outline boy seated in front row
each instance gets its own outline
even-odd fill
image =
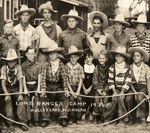
[[[106,94],[108,90],[108,68],[109,70],[108,61],[108,52],[105,50],[101,50],[99,54],[98,55],[98,63],[94,71],[93,78],[93,87],[95,92],[95,96],[102,96],[106,95]],[[96,123],[101,121],[102,123],[104,120],[104,116],[105,108],[104,108],[107,102],[107,98],[95,98],[95,100],[96,106],[94,106],[94,110],[93,112],[94,118],[94,122],[96,122]]]
[[[17,64],[17,60],[22,57],[18,57],[15,50],[14,49],[10,49],[9,48],[8,53],[6,58],[1,58],[7,62],[7,64],[2,67],[1,72],[2,88],[5,94],[8,94],[5,98],[6,103],[5,104],[6,117],[11,118],[9,119],[14,119],[18,118],[21,122],[27,123],[26,114],[25,110],[23,105],[19,105],[19,102],[24,100],[22,94],[16,95],[8,95],[11,93],[21,93],[23,91],[22,80],[22,73],[21,66]],[[8,122],[9,128],[9,130],[14,130],[14,128],[12,122]],[[25,131],[26,131],[29,129],[25,126],[21,126],[20,128]],[[16,102],[18,102],[18,105],[16,105]]]
[[[71,119],[70,123],[75,122],[80,123],[82,112],[78,111],[76,113],[76,109],[82,108],[83,107],[77,104],[82,102],[82,97],[78,96],[80,93],[82,85],[84,74],[82,66],[78,63],[78,61],[79,57],[83,54],[83,50],[79,50],[74,46],[72,45],[69,49],[67,55],[66,53],[66,57],[70,58],[69,59],[69,61],[66,65],[66,70],[68,81],[68,87],[71,94],[70,97],[70,103],[74,103],[71,108],[70,113],[69,119],[70,117]]]
[[[41,66],[38,62],[37,64],[36,57],[36,52],[35,47],[34,49],[31,45],[30,47],[28,47],[25,54],[27,58],[27,62],[26,60],[22,65],[22,72],[24,77],[23,78],[24,91],[28,94],[29,91],[35,91],[39,92],[40,90],[40,78],[41,70]],[[34,93],[30,93],[29,97],[27,97],[29,101],[32,101],[34,98],[34,102],[32,106],[30,108],[30,104],[29,106],[26,111],[27,111],[29,121],[28,119],[28,123],[31,128],[34,122],[35,127],[36,126],[38,126],[39,118],[39,113],[35,110],[38,109],[37,103],[38,97],[37,92],[36,94]],[[31,108],[33,109],[33,113],[31,112]]]
[[[58,47],[58,45],[54,40],[50,47],[43,49],[43,53],[44,52],[48,54],[48,62],[44,64],[41,74],[41,90],[42,92],[41,97],[43,97],[43,99],[46,95],[48,99],[51,102],[58,102],[63,104],[54,105],[53,109],[58,109],[59,112],[54,112],[53,117],[54,117],[54,115],[56,119],[58,119],[57,114],[59,115],[59,122],[61,126],[66,127],[67,125],[67,116],[68,104],[69,100],[68,98],[69,94],[67,84],[67,77],[64,64],[60,61],[58,57],[60,52],[60,55],[64,50],[64,48]],[[42,112],[42,116],[43,122],[42,126],[44,127],[48,125],[49,122],[49,115],[53,113],[48,112],[44,111],[46,112]],[[45,91],[54,92],[54,93],[46,94]],[[58,91],[66,91],[63,93],[56,93]],[[51,119],[52,117],[52,116],[50,116]],[[46,98],[45,100],[47,100]]]

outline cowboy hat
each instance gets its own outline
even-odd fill
[[[103,13],[99,11],[94,11],[89,14],[89,19],[92,23],[95,16],[96,16],[100,17],[103,21],[103,29],[106,29],[108,26],[108,20],[107,16]]]
[[[137,21],[133,20],[132,23],[135,24],[147,24],[145,25],[150,24],[150,22],[147,22],[147,18],[146,15],[141,14],[141,15],[138,16]]]
[[[37,11],[33,8],[28,8],[27,5],[22,5],[20,9],[21,10],[16,11],[15,14],[16,16],[20,16],[21,14],[25,12],[29,12],[32,17],[36,12]]]
[[[119,46],[115,49],[117,50],[111,50],[110,53],[113,54],[119,54],[127,58],[130,58],[130,54],[127,53],[127,50],[125,46]]]
[[[134,52],[140,52],[143,56],[145,62],[147,62],[149,59],[149,53],[142,47],[131,47],[128,49],[128,53],[131,55],[133,55]]]
[[[2,57],[3,60],[10,61],[22,58],[23,57],[18,57],[16,52],[15,49],[9,49],[7,55],[7,57],[5,58]]]
[[[72,10],[70,10],[68,14],[65,14],[61,16],[62,21],[63,20],[67,20],[70,16],[71,17],[78,19],[76,20],[83,21],[83,18],[79,16],[77,11],[74,9]]]
[[[76,55],[82,56],[81,55],[85,52],[82,50],[78,50],[76,46],[73,45],[72,44],[68,50],[68,53],[65,54],[65,56]]]
[[[52,39],[52,41],[49,47],[45,48],[42,48],[42,51],[47,53],[56,52],[63,52],[64,50],[64,48],[60,47],[58,47],[58,44],[54,41]]]
[[[130,27],[130,23],[126,22],[123,14],[119,14],[114,18],[116,19],[109,19],[110,22],[113,23],[117,22],[122,24],[128,27],[129,25]]]
[[[39,13],[42,14],[42,10],[45,9],[47,9],[53,12],[53,13],[57,13],[57,10],[54,10],[50,1],[49,1],[45,3],[41,5],[40,5],[39,9]]]

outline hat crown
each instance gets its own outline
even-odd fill
[[[146,15],[145,15],[142,14],[138,16],[137,21],[138,22],[145,22],[143,23],[147,22],[147,18]]]
[[[77,47],[76,47],[73,45],[72,44],[68,50],[68,54],[69,53],[77,52],[78,51]]]
[[[19,58],[18,57],[16,52],[15,49],[9,49],[7,55],[7,59],[12,60]]]
[[[115,51],[116,52],[126,54],[127,52],[127,51],[126,47],[122,46],[118,46]]]
[[[124,15],[122,14],[118,14],[115,18],[115,20],[120,21],[125,21]]]
[[[75,16],[79,16],[77,11],[74,9],[72,10],[70,10],[68,14],[69,15]]]
[[[27,5],[21,5],[20,11],[28,10],[29,8],[28,9]]]

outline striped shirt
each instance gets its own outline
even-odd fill
[[[123,89],[128,90],[130,88],[131,82],[131,71],[126,63],[125,62],[124,69],[118,73],[116,75],[116,66],[114,65],[110,66],[108,74],[108,85],[110,89],[113,88],[118,89],[116,90],[121,90]]]

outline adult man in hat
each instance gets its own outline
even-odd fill
[[[93,33],[88,35],[88,38],[89,46],[94,55],[94,58],[98,58],[98,54],[99,54],[101,50],[106,50],[107,48],[107,36],[109,36],[105,33],[104,32],[103,30],[107,28],[108,24],[107,16],[103,13],[99,11],[94,11],[90,13],[89,18],[89,19],[91,22],[94,30]]]
[[[128,50],[129,40],[130,38],[128,34],[126,33],[125,33],[124,29],[130,25],[128,22],[126,22],[123,14],[119,14],[114,18],[116,19],[109,19],[110,23],[112,23],[114,28],[114,33],[109,35],[108,37],[109,47],[110,50],[117,50],[115,49],[119,46],[125,46]]]
[[[60,125],[64,126],[63,127],[67,126],[67,117],[68,101],[68,97],[70,94],[68,93],[67,78],[67,77],[64,64],[58,59],[58,54],[61,54],[64,50],[64,48],[60,47],[58,47],[58,45],[54,40],[50,47],[43,49],[43,53],[44,52],[48,54],[48,61],[43,67],[41,74],[41,89],[42,93],[41,96],[43,99],[46,95],[50,101],[55,103],[57,102],[61,103],[60,102],[63,104],[55,105],[51,108],[55,110],[57,109],[59,110],[51,115],[50,114],[50,118],[52,116],[58,120],[58,118],[55,113],[59,114],[59,119]],[[49,121],[49,114],[51,113],[49,112],[42,112],[42,118],[43,122],[41,126],[43,127],[47,126],[47,125]],[[45,94],[44,90],[45,91],[46,91],[55,92],[50,94]],[[63,93],[58,93],[56,94],[57,91],[66,91]]]
[[[36,10],[32,8],[28,8],[26,5],[22,5],[20,10],[16,11],[15,15],[19,17],[20,23],[14,27],[14,31],[19,40],[20,48],[20,52],[22,56],[24,56],[23,60],[25,60],[25,52],[27,48],[27,47],[32,45],[32,41],[33,35],[35,31],[35,28],[34,27],[30,25],[30,20],[31,16],[33,16],[36,12]]]
[[[134,24],[137,31],[135,32],[133,36],[130,37],[130,47],[141,46],[139,47],[144,47],[144,48],[149,54],[150,56],[150,37],[146,32],[146,30],[148,26],[150,23],[150,22],[147,22],[147,18],[146,15],[141,14],[141,15],[138,16],[137,21],[133,21],[132,23]],[[150,61],[148,61],[148,62],[150,66]]]
[[[43,4],[39,7],[39,12],[44,18],[44,22],[39,25],[36,29],[36,34],[37,32],[39,42],[37,46],[38,58],[38,62],[46,62],[46,55],[44,54],[42,49],[45,48],[50,47],[48,46],[52,45],[52,42],[55,41],[57,42],[59,34],[62,32],[61,28],[52,20],[53,14],[54,16],[57,12],[58,11],[54,10],[50,1],[47,2]]]
[[[2,88],[5,94],[6,94],[5,99],[5,109],[6,117],[10,118],[11,119],[16,119],[18,118],[20,122],[27,123],[27,118],[24,105],[23,105],[19,103],[23,101],[23,97],[22,94],[14,95],[8,95],[11,93],[21,93],[23,92],[22,77],[22,73],[21,66],[17,64],[17,60],[22,57],[18,57],[16,52],[15,49],[9,49],[8,52],[7,57],[1,59],[6,60],[7,64],[2,67],[1,72]],[[14,130],[13,123],[9,121],[8,122],[9,128],[10,130]],[[21,129],[25,131],[26,131],[29,129],[25,126],[21,126]]]
[[[79,28],[78,29],[78,24],[82,22],[83,20],[83,18],[78,15],[78,12],[75,9],[71,10],[70,10],[68,14],[65,14],[61,16],[62,20],[66,21],[67,25],[67,29],[60,34],[59,39],[59,46],[64,47],[67,52],[68,50],[71,45],[73,45],[79,49],[79,50],[83,50],[83,49],[87,48],[86,39],[86,33]]]

